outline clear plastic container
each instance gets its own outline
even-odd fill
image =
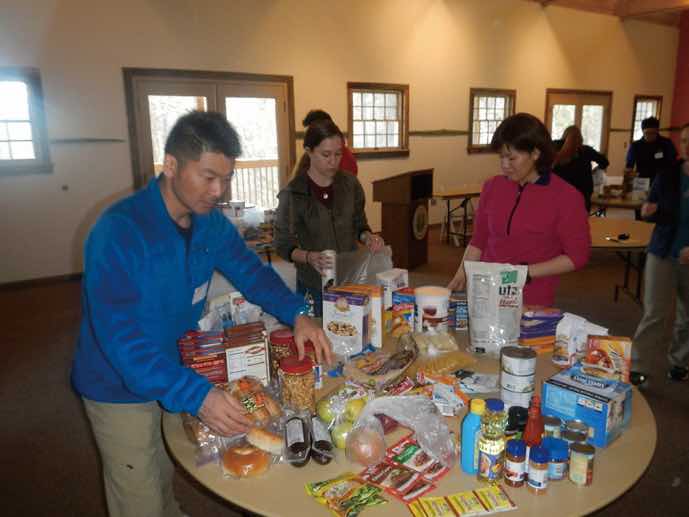
[[[315,380],[313,368],[313,362],[307,357],[300,361],[297,356],[289,356],[280,361],[279,371],[281,395],[285,406],[290,409],[297,411],[308,411],[312,414],[315,413]]]

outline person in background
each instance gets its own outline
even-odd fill
[[[339,169],[344,171],[349,172],[355,176],[358,174],[358,165],[355,156],[344,142],[342,149],[342,157],[339,165]],[[328,120],[332,121],[330,114],[322,110],[311,110],[306,115],[302,122],[304,128],[307,129],[309,125],[315,121],[320,120]]]
[[[338,253],[355,251],[358,243],[366,245],[372,253],[382,250],[384,243],[381,237],[372,233],[365,214],[365,198],[363,188],[355,176],[339,169],[344,139],[338,127],[329,119],[314,120],[308,127],[304,139],[304,152],[296,168],[294,176],[285,188],[278,194],[279,202],[276,215],[275,234],[276,251],[282,258],[295,263],[297,271],[297,290],[300,294],[312,296],[317,317],[322,314],[321,275],[325,270],[333,267],[323,250],[334,250]]]
[[[523,292],[523,303],[530,305],[553,306],[559,275],[583,267],[589,259],[591,240],[587,214],[582,197],[572,186],[551,172],[554,155],[551,138],[546,128],[540,120],[530,114],[520,113],[506,118],[495,131],[491,144],[492,149],[500,153],[500,164],[502,174],[489,179],[484,183],[476,216],[474,234],[455,275],[447,288],[464,290],[466,282],[464,260],[528,265],[527,283]]]
[[[290,291],[278,275],[247,248],[234,226],[214,208],[230,181],[240,148],[238,135],[221,113],[194,111],[179,118],[166,141],[163,173],[146,187],[105,210],[91,230],[85,246],[85,267],[82,285],[82,321],[71,374],[73,387],[82,398],[100,454],[108,509],[111,517],[171,517],[182,515],[171,488],[174,470],[161,437],[161,410],[194,414],[221,436],[246,431],[251,424],[241,403],[194,371],[181,364],[176,341],[185,331],[196,328],[204,307],[212,272],[217,268],[248,299],[293,328],[299,355],[303,356],[304,341],[313,341],[317,356],[330,362],[330,344],[321,327],[306,315],[303,299]]]
[[[627,152],[625,174],[630,172],[636,167],[639,178],[649,178],[651,185],[658,171],[671,169],[675,164],[677,158],[677,154],[674,145],[670,139],[659,135],[659,120],[654,117],[650,117],[643,120],[641,124],[644,137],[631,143]]]
[[[592,162],[595,162],[603,170],[607,169],[609,162],[606,157],[591,147],[583,144],[583,136],[578,126],[570,126],[565,129],[562,139],[554,141],[556,151],[553,167],[553,172],[573,186],[583,195],[587,212],[591,210],[591,197],[593,190]]]
[[[646,380],[647,356],[663,339],[665,334],[665,321],[673,305],[673,292],[676,297],[676,310],[672,340],[668,352],[669,370],[667,375],[670,380],[685,381],[689,378],[689,266],[689,123],[681,128],[680,145],[680,159],[669,169],[659,172],[652,186],[647,202],[642,206],[641,213],[644,219],[656,224],[648,247],[644,275],[644,295],[643,304],[644,312],[633,339],[634,367],[631,380],[636,384],[641,384]]]

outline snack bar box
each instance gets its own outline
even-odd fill
[[[589,443],[597,447],[605,447],[618,437],[629,424],[631,418],[632,386],[616,380],[587,375],[580,363],[558,373],[543,383],[542,394],[542,414],[559,417],[563,422],[574,418],[583,421],[589,428]]]
[[[379,285],[355,284],[343,284],[329,289],[330,292],[347,292],[368,295],[370,299],[371,311],[369,322],[369,332],[370,344],[376,348],[382,348],[383,344],[383,287]]]

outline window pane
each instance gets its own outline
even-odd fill
[[[375,130],[376,124],[375,122],[369,121],[370,122],[365,122],[365,132],[367,135],[372,134],[370,135],[375,134]]]
[[[390,108],[391,107],[395,108],[397,105],[397,94],[386,94],[386,107]]]
[[[570,125],[574,125],[575,121],[576,105],[555,104],[552,109],[551,132],[552,139],[560,139],[565,129]]]
[[[18,160],[19,159],[35,159],[35,155],[33,142],[10,142],[10,148],[12,159]]]
[[[362,109],[359,107],[355,107],[354,109],[353,107],[352,114],[353,120],[361,120],[362,116]]]
[[[374,94],[374,105],[377,106],[384,107],[385,105],[385,94],[381,93],[378,93]]]
[[[584,144],[590,146],[599,151],[601,149],[603,125],[603,106],[597,105],[584,105],[582,111],[582,127],[581,127]]]
[[[386,134],[387,132],[387,126],[386,122],[376,122],[376,133],[379,134]]]
[[[363,104],[365,106],[373,106],[373,94],[371,93],[364,93],[362,94]]]
[[[486,118],[487,109],[482,108],[480,109],[479,110],[479,120],[485,120]]]
[[[388,147],[399,147],[399,140],[398,135],[388,135],[387,140],[388,144],[387,142]]]
[[[11,159],[9,148],[9,143],[5,142],[0,142],[0,160],[7,160]]]
[[[361,106],[362,101],[360,92],[352,92],[352,100],[353,106]]]
[[[487,102],[486,98],[484,97],[478,97],[478,102],[479,108],[486,108]]]
[[[235,128],[239,134],[242,147],[242,153],[238,160],[278,160],[277,123],[276,98],[226,97],[225,102],[228,119]]]
[[[376,147],[375,146],[375,135],[366,135],[365,138],[365,147],[370,148]]]
[[[487,107],[490,108],[494,108],[495,106],[495,98],[493,97],[488,97],[487,103]]]
[[[373,108],[371,107],[364,107],[363,110],[363,114],[362,119],[365,120],[373,120]]]
[[[360,121],[358,122],[354,122],[353,125],[353,132],[355,135],[364,133],[364,123]]]
[[[28,97],[28,89],[27,84],[21,81],[0,81],[0,120],[30,120]]]
[[[505,98],[503,97],[498,97],[496,100],[496,102],[495,107],[498,109],[504,109],[505,107]]]
[[[376,146],[379,147],[386,147],[387,141],[387,135],[383,134],[384,135],[377,135],[376,138]]]
[[[398,134],[399,132],[399,123],[395,121],[393,122],[388,122],[387,125],[387,133],[390,134]]]
[[[389,120],[395,120],[398,118],[397,113],[397,108],[392,107],[394,108],[387,107],[386,110],[386,119]]]
[[[205,97],[187,96],[166,96],[150,95],[148,96],[153,152],[153,157],[154,165],[162,166],[164,156],[164,145],[170,130],[179,117],[192,110],[198,109],[201,105],[205,111],[207,105]]]
[[[7,130],[10,140],[31,140],[32,138],[31,124],[28,122],[17,122],[13,123],[7,123]]]
[[[375,107],[374,110],[374,116],[376,120],[384,120],[385,118],[385,108],[383,107]]]
[[[353,147],[356,148],[360,148],[364,147],[364,137],[361,135],[355,135],[354,138],[353,143]]]
[[[6,123],[0,122],[0,141],[4,140],[8,140],[7,125]]]

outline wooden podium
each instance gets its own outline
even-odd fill
[[[382,232],[384,240],[393,248],[393,261],[396,267],[412,269],[427,262],[428,254],[428,200],[433,196],[433,169],[426,169],[404,173],[391,177],[373,182],[373,200],[382,202]]]

